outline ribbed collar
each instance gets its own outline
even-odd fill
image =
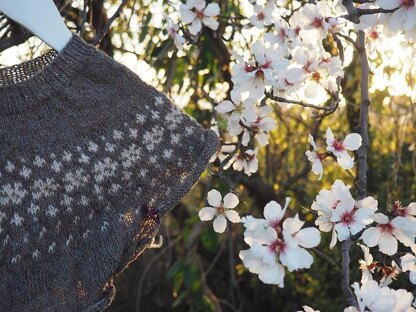
[[[97,52],[94,46],[90,45],[73,32],[71,39],[59,53],[53,49],[38,57],[20,64],[2,68],[0,68],[0,115],[8,115],[17,113],[22,111],[33,105],[37,105],[47,98],[58,92],[74,79],[83,67],[89,56]]]

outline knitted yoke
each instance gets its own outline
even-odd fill
[[[111,279],[117,275],[153,241],[162,219],[196,183],[211,157],[219,149],[219,138],[213,130],[205,129],[192,118],[173,105],[166,95],[145,83],[134,73],[75,34],[60,53],[52,50],[39,57],[21,64],[0,69],[0,311],[102,311],[110,304],[116,293]]]

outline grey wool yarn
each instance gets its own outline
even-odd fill
[[[204,128],[191,117],[175,106],[167,96],[144,82],[134,73],[75,34],[60,53],[51,50],[39,57],[21,64],[0,69],[0,311],[43,311],[101,311],[110,305],[115,295],[113,279],[118,274],[153,242],[163,218],[193,187],[206,167],[210,158],[219,149],[219,138],[215,132]]]

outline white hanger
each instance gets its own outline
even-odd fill
[[[10,18],[23,26],[42,40],[54,49],[59,52],[61,51],[71,38],[72,34],[65,24],[53,0],[0,0],[0,11]]]

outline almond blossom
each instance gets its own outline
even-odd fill
[[[256,27],[258,28],[262,28],[266,25],[271,25],[273,22],[273,12],[276,7],[274,3],[274,1],[266,1],[268,2],[264,5],[255,4],[253,8],[253,14],[249,19],[251,24]]]
[[[295,36],[295,30],[289,26],[289,24],[285,20],[281,18],[282,19],[276,20],[274,22],[274,28],[275,32],[269,32],[264,35],[264,38],[266,42],[270,42],[272,44],[277,44],[281,49],[287,53],[289,53],[289,48],[291,45],[292,40]]]
[[[203,25],[207,26],[213,30],[217,29],[219,24],[215,17],[219,15],[220,11],[219,5],[216,3],[211,3],[207,5],[206,4],[205,0],[187,0],[186,4],[181,4],[180,8],[181,16],[181,21],[185,24],[189,24],[189,32],[193,35],[197,35],[201,30]]]
[[[328,126],[326,134],[327,151],[332,153],[336,156],[338,164],[343,168],[347,170],[352,168],[354,164],[353,158],[349,155],[348,151],[354,151],[358,149],[361,145],[362,140],[360,135],[357,133],[352,133],[347,135],[344,140],[339,139],[334,137],[332,130]]]
[[[400,201],[395,201],[391,212],[393,216],[399,216],[404,217],[412,221],[416,222],[416,202],[413,202],[408,205],[409,206],[403,207]]]
[[[232,90],[230,94],[231,98],[231,101],[227,100],[223,101],[218,105],[214,108],[218,113],[223,114],[227,114],[227,130],[229,134],[234,135],[238,135],[242,133],[245,129],[242,125],[247,125],[252,122],[256,122],[257,118],[258,118],[255,106],[255,102],[249,99],[242,102],[241,99],[241,94],[235,90]],[[248,144],[242,144],[246,146]]]
[[[273,86],[276,82],[276,73],[285,70],[289,64],[288,60],[283,58],[281,51],[270,47],[266,48],[265,44],[261,41],[256,41],[251,47],[251,51],[254,57],[254,61],[246,62],[243,57],[234,52],[237,63],[232,66],[232,80],[235,85],[234,88],[240,92],[248,92],[251,99],[260,99],[264,94],[266,86]]]
[[[312,210],[317,211],[318,217],[315,222],[321,231],[326,232],[333,231],[330,246],[332,249],[338,240],[343,241],[349,237],[358,233],[374,221],[372,217],[377,209],[377,202],[374,198],[370,196],[358,201],[354,199],[349,191],[350,187],[345,185],[342,181],[336,180],[330,190],[321,190],[312,205]]]
[[[221,193],[214,189],[208,191],[207,200],[210,206],[202,208],[199,212],[199,218],[203,221],[210,221],[215,217],[213,224],[214,231],[218,233],[223,233],[227,227],[227,223],[226,219],[234,223],[238,223],[241,221],[238,213],[233,209],[238,205],[239,201],[238,197],[233,193],[228,193],[222,199]]]
[[[410,254],[407,254],[401,257],[401,267],[403,272],[405,272],[409,271],[409,278],[411,282],[411,283],[416,284],[416,258],[414,255]]]
[[[283,288],[283,283],[284,271],[282,265],[286,266],[290,272],[304,268],[309,268],[313,261],[313,256],[305,249],[316,247],[320,241],[320,235],[318,229],[310,227],[302,229],[305,222],[300,220],[297,213],[294,218],[287,218],[282,222],[283,217],[288,205],[290,199],[287,197],[285,207],[282,209],[280,205],[273,201],[269,203],[265,206],[264,213],[265,219],[257,219],[249,216],[241,220],[246,229],[244,236],[246,242],[250,245],[250,249],[241,251],[240,256],[244,264],[251,272],[259,274],[260,279],[265,283],[275,284]],[[265,272],[275,275],[273,279],[265,279]],[[278,267],[276,271],[272,270]]]
[[[254,137],[258,143],[260,147],[265,146],[269,143],[268,138],[268,133],[276,128],[276,121],[273,117],[269,117],[273,110],[271,107],[267,106],[263,106],[258,109],[256,115],[256,120],[253,122],[248,122],[245,129],[246,131],[248,127],[254,135]],[[243,137],[242,143],[245,147],[248,144],[250,137]],[[246,136],[249,135],[247,131],[245,133]]]
[[[305,88],[304,92],[306,97],[311,98],[315,98],[320,94],[324,94],[328,89],[331,93],[337,91],[336,77],[343,77],[343,67],[339,57],[333,57],[323,49],[322,44],[313,49],[301,46],[296,48],[292,51],[293,60],[302,67],[303,73],[302,75],[305,82]]]
[[[309,150],[305,152],[306,156],[307,156],[308,160],[312,162],[312,172],[317,175],[319,175],[318,181],[319,180],[321,180],[323,175],[323,160],[325,159],[326,155],[318,152],[318,149],[313,137],[309,133],[308,137],[308,141],[312,147],[314,149],[311,151]]]
[[[381,213],[375,213],[372,218],[379,224],[377,226],[366,229],[361,236],[362,241],[369,247],[373,247],[378,245],[380,252],[389,255],[397,254],[398,244],[397,240],[406,246],[414,249],[416,233],[416,223],[406,218],[399,216],[391,220],[385,215]]]
[[[378,0],[377,2],[380,7],[387,10],[398,8],[397,10],[390,14],[387,21],[387,25],[390,31],[397,32],[403,30],[407,35],[414,36],[416,33],[416,8],[414,0]]]
[[[307,42],[315,42],[321,40],[325,38],[331,26],[328,22],[327,16],[329,15],[330,10],[326,3],[318,3],[317,5],[307,3],[309,4],[304,5],[301,11],[302,16],[305,22],[304,23],[301,34],[302,39],[307,40]]]
[[[235,155],[225,167],[224,165],[224,169],[228,169],[232,164],[234,170],[239,171],[244,171],[244,172],[247,176],[251,176],[254,173],[258,171],[258,167],[257,148],[253,149],[248,149]]]
[[[167,22],[167,26],[166,28],[169,35],[170,36],[173,38],[174,42],[175,45],[178,50],[182,49],[183,46],[186,41],[180,34],[180,30],[178,25],[173,22],[169,17],[165,15],[165,18]]]
[[[416,311],[412,306],[413,296],[411,293],[403,289],[395,290],[385,286],[380,286],[375,280],[367,280],[362,282],[361,288],[357,282],[352,285],[360,310],[358,310],[354,307],[345,308],[344,312],[364,312],[368,311],[373,312],[407,312]]]

